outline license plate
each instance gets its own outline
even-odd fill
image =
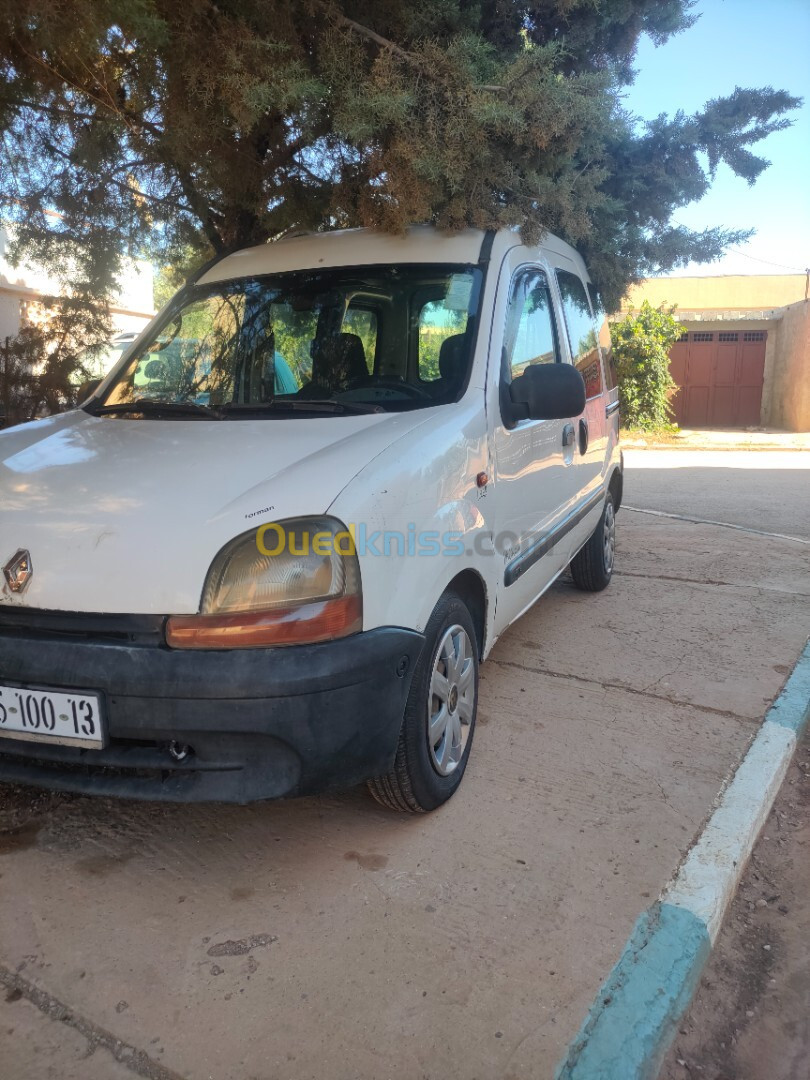
[[[32,741],[96,748],[103,747],[104,741],[101,717],[101,704],[99,695],[91,693],[17,687],[0,684],[0,736]]]

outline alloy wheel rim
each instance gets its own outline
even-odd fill
[[[605,508],[603,531],[603,547],[604,569],[609,574],[612,572],[615,555],[615,516],[612,502],[608,502]]]
[[[446,630],[435,653],[428,695],[428,746],[433,766],[440,775],[449,776],[458,766],[464,754],[471,730],[475,701],[475,675],[472,643],[465,629],[457,624]]]

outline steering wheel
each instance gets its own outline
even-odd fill
[[[431,394],[421,387],[393,378],[378,378],[369,377],[356,380],[346,387],[347,392],[367,387],[371,389],[386,389],[404,393],[408,396],[422,400],[432,400]]]

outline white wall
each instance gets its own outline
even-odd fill
[[[8,295],[2,291],[2,287],[0,283],[0,340],[15,336],[19,332],[20,310],[19,298]]]

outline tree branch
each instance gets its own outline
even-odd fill
[[[419,58],[395,43],[385,38],[369,28],[339,13],[333,13],[336,22],[350,31],[373,42],[382,48],[390,51],[410,65],[424,71],[424,64]],[[480,84],[474,88],[481,91],[497,93],[505,92],[507,88],[503,86],[490,84]]]
[[[191,212],[195,214],[200,222],[207,239],[213,248],[216,254],[222,253],[226,247],[221,235],[215,224],[210,207],[206,206],[195,186],[192,177],[177,165],[174,170],[184,196],[189,204]]]
[[[38,112],[65,118],[91,121],[96,118],[90,113],[83,113],[70,109],[48,104],[20,99],[6,99],[6,103],[13,108],[28,109]]]

